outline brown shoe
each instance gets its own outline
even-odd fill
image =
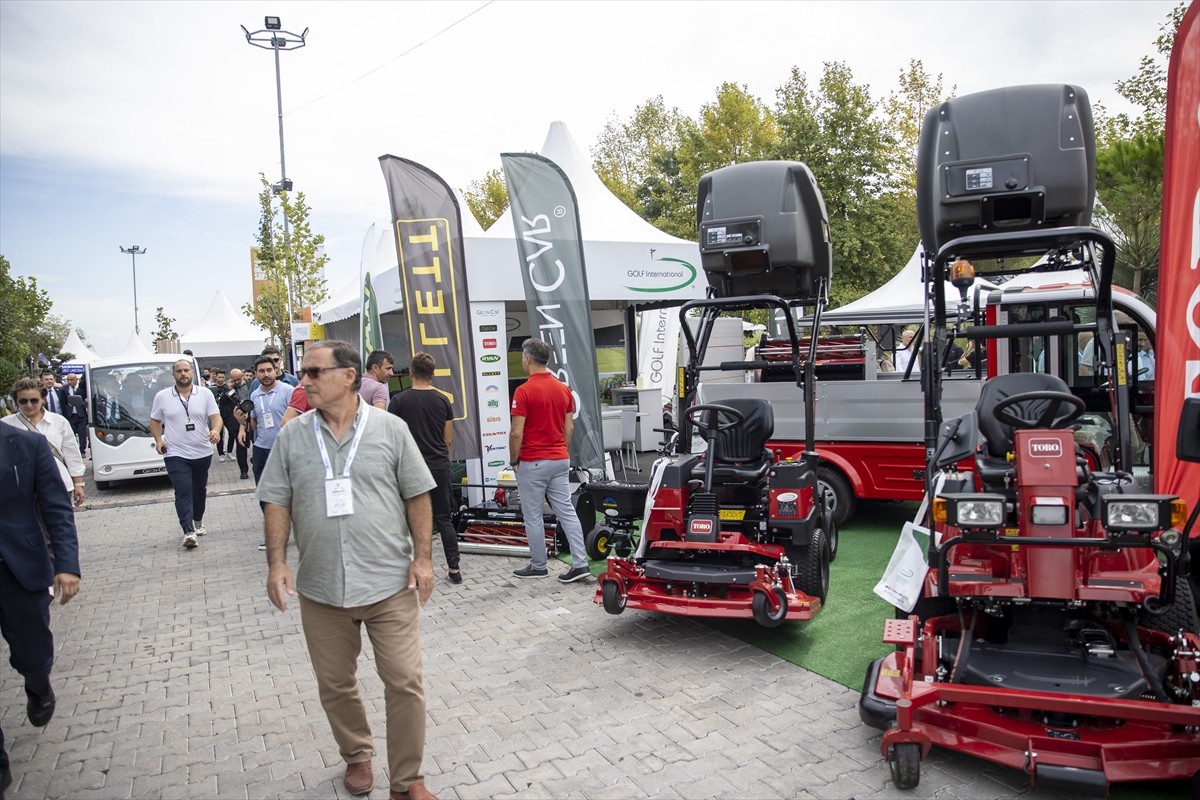
[[[412,783],[406,791],[390,790],[389,795],[390,800],[437,800],[437,797],[428,790],[422,782]]]
[[[372,762],[368,760],[366,761],[347,764],[343,782],[346,789],[353,795],[363,795],[369,793],[374,786]]]

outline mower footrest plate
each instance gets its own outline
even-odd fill
[[[644,575],[648,578],[681,583],[695,583],[741,585],[748,585],[756,579],[756,572],[753,567],[747,568],[726,567],[714,565],[684,563],[680,562],[651,560],[643,564]]]
[[[916,624],[910,619],[891,619],[884,622],[883,644],[905,645],[916,643]]]

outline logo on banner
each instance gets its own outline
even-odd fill
[[[485,392],[491,393],[495,393],[499,391],[499,387],[494,384],[488,384],[485,388]]]
[[[499,467],[504,466],[506,462],[503,460],[495,460],[493,461],[489,461],[488,464],[489,467]]]
[[[496,317],[502,315],[502,309],[495,307],[491,307],[489,308],[476,308],[475,311],[476,316],[481,317]]]
[[[506,332],[512,332],[516,330],[521,326],[518,320],[513,318],[506,318]]]
[[[484,377],[496,377],[502,374],[498,371],[484,371],[479,374]]]
[[[1030,455],[1034,457],[1060,457],[1063,453],[1061,442],[1055,439],[1031,439],[1029,445]]]
[[[481,434],[484,438],[485,437],[507,436],[509,432],[505,431],[486,431]]]
[[[499,400],[492,399],[487,401],[487,407],[492,408],[499,408]]]
[[[498,326],[494,324],[487,324],[485,325],[480,325],[477,329],[481,332],[498,332]]]
[[[495,452],[503,451],[507,449],[507,445],[486,445],[486,452],[490,453]]]
[[[494,363],[500,361],[500,356],[496,354],[486,354],[481,356],[479,360],[483,363]]]
[[[482,340],[482,344],[485,349],[495,349],[498,345],[498,340],[495,338],[486,338]]]
[[[643,285],[627,285],[624,287],[632,291],[647,293],[662,293],[676,291],[687,287],[694,283],[698,275],[698,271],[693,265],[681,259],[665,257],[655,260],[658,264],[647,268],[627,268],[625,277],[639,281]],[[667,282],[670,285],[659,285]]]
[[[496,416],[486,417],[486,421],[489,423],[497,423],[502,421],[502,417]]]

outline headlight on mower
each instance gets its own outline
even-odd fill
[[[991,529],[1003,527],[1005,520],[1005,500],[1003,496],[991,494],[947,494],[934,500],[934,521],[944,521],[954,526],[966,529]]]
[[[1173,512],[1178,498],[1162,495],[1109,495],[1103,497],[1103,519],[1107,528],[1113,531],[1152,532],[1172,526],[1174,516]]]

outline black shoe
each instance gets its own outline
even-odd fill
[[[247,472],[241,472],[239,478],[243,480],[248,479],[249,477],[249,473]]]
[[[592,576],[589,567],[584,567],[574,567],[558,576],[559,582],[564,583],[574,582]]]
[[[56,705],[56,698],[52,689],[47,696],[39,698],[28,694],[27,713],[29,722],[36,727],[44,727],[52,719]]]
[[[464,581],[460,570],[448,571],[448,578],[451,583],[456,584],[460,584]]]
[[[548,577],[548,568],[535,568],[531,563],[524,568],[512,571],[514,575],[521,578]]]
[[[11,785],[13,781],[11,773],[9,769],[6,767],[0,770],[0,800],[3,800],[6,791]]]

